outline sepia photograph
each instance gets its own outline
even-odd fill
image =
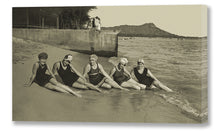
[[[145,5],[141,6],[77,6],[31,7],[12,7],[12,14],[12,115],[12,121],[35,121],[92,122],[155,123],[208,123],[208,77],[207,6],[203,5],[158,5],[150,6]]]

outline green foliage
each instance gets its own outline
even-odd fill
[[[93,9],[97,9],[96,8],[95,6],[86,6],[82,7],[50,7],[40,8],[40,12],[41,16],[47,18],[52,17],[59,17],[60,27],[60,28],[67,29],[83,29],[85,24],[89,21],[89,17],[88,13]],[[49,18],[51,19],[53,18]]]
[[[79,7],[24,7],[19,7],[13,8],[13,27],[24,28],[24,27],[29,28],[52,28],[69,29],[83,29],[84,27],[90,19],[88,14],[92,9],[96,9],[96,7],[94,6],[86,6],[82,7],[78,6]]]
[[[61,28],[79,29],[83,29],[85,25],[89,21],[89,17],[88,12],[91,11],[91,10],[97,8],[93,6],[89,6],[87,7],[76,7],[63,9],[60,14],[61,26]]]

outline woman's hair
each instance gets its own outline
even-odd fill
[[[94,59],[96,62],[98,60],[98,56],[94,54],[90,55],[89,59]]]
[[[48,58],[48,54],[44,52],[43,52],[39,54],[38,57],[40,59],[47,59]]]

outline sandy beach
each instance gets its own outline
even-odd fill
[[[167,103],[165,100],[158,96],[154,95],[153,91],[138,91],[132,90],[128,92],[115,89],[108,90],[108,94],[101,94],[97,92],[89,90],[79,90],[83,98],[77,98],[77,97],[62,93],[54,92],[41,87],[34,83],[31,87],[24,87],[24,85],[29,79],[34,62],[38,61],[37,55],[41,52],[47,52],[49,56],[47,64],[52,68],[53,64],[58,61],[62,60],[63,56],[67,54],[71,54],[74,56],[72,64],[78,71],[83,72],[83,68],[88,61],[88,55],[75,52],[63,49],[49,45],[36,42],[13,38],[13,121],[67,121],[90,122],[145,122],[152,123],[156,122],[163,123],[199,123],[199,122],[186,116],[180,112],[182,111],[174,105]],[[108,58],[100,57],[98,61],[104,66],[104,68],[108,73],[113,66],[112,64],[108,62]],[[77,89],[71,88],[73,90]]]

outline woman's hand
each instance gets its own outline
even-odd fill
[[[85,84],[86,82],[87,81],[85,77],[81,76],[81,77],[83,80]]]
[[[30,83],[26,83],[25,82],[24,87],[31,87],[31,84]]]

